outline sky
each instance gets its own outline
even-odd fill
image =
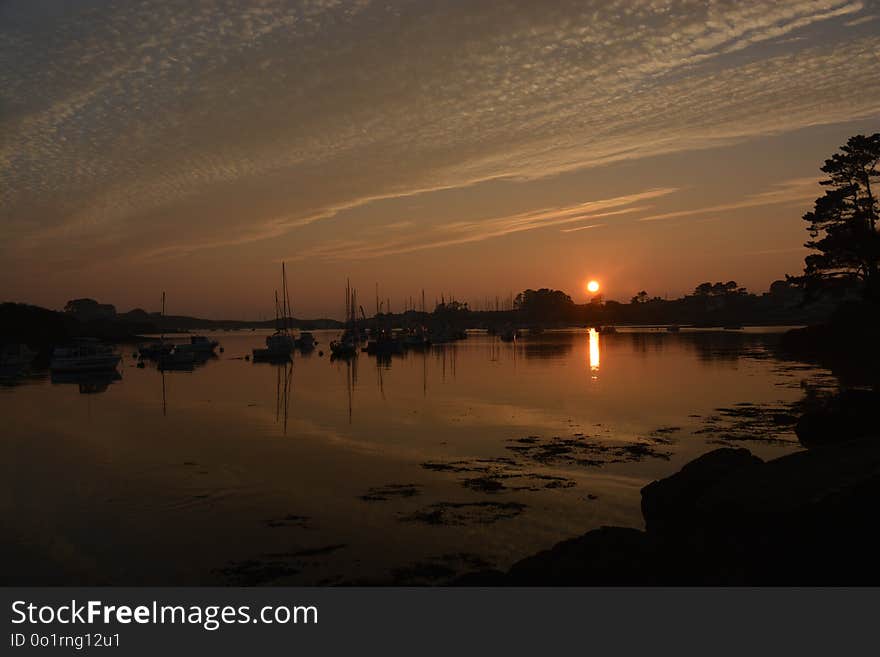
[[[169,312],[216,318],[271,317],[284,260],[296,317],[342,316],[347,277],[371,310],[376,286],[397,312],[408,297],[454,296],[476,307],[530,287],[557,287],[583,303],[588,279],[598,279],[606,298],[626,300],[640,290],[674,298],[706,280],[733,280],[760,293],[775,279],[801,271],[807,234],[801,217],[821,193],[819,167],[850,135],[880,131],[880,1],[552,1],[266,1],[5,0],[0,12],[0,298],[59,308],[70,298],[88,296],[119,307],[157,310],[166,290]]]

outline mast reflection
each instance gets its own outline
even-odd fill
[[[293,367],[292,363],[286,362],[281,365],[276,367],[276,404],[275,423],[282,425],[283,436],[287,434],[290,399],[292,395],[292,385]]]

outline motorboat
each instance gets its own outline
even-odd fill
[[[295,341],[295,346],[301,350],[309,350],[314,349],[317,344],[317,342],[311,332],[303,331]]]
[[[32,351],[24,344],[8,344],[0,352],[0,376],[9,377],[13,377],[23,372],[31,363],[36,356],[36,352]]]
[[[31,363],[37,353],[29,349],[27,345],[23,344],[10,344],[5,346],[0,354],[0,368],[21,368],[25,367]]]
[[[256,348],[252,350],[252,360],[255,362],[268,362],[281,363],[290,361],[293,348]]]
[[[413,329],[405,333],[403,337],[403,342],[406,348],[421,349],[431,345],[431,341],[426,331],[421,328]]]
[[[171,352],[174,346],[172,343],[161,341],[147,343],[140,345],[138,352],[140,357],[152,360],[157,360]]]
[[[50,364],[50,370],[54,372],[78,372],[108,370],[115,369],[122,358],[114,352],[112,347],[101,344],[96,339],[79,339],[71,347],[56,348],[53,352]]]
[[[190,370],[194,369],[200,358],[204,359],[204,354],[187,348],[189,345],[176,345],[172,350],[167,353],[162,355],[158,360],[158,366],[160,370]]]
[[[401,354],[404,350],[404,346],[402,342],[389,331],[383,331],[377,334],[375,338],[370,340],[364,348],[365,352],[371,355],[382,355]]]
[[[190,342],[181,344],[175,346],[175,350],[188,351],[198,354],[209,356],[213,354],[215,349],[219,346],[219,342],[200,335],[195,335],[190,337]]]
[[[519,337],[519,333],[517,329],[512,327],[507,327],[503,329],[500,335],[500,339],[505,342],[514,342]]]
[[[335,358],[345,358],[357,355],[357,344],[352,339],[342,339],[337,341],[332,341],[330,344],[331,356]]]

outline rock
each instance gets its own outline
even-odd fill
[[[508,577],[506,573],[495,569],[488,569],[464,574],[454,580],[450,585],[457,586],[471,586],[478,587],[501,586],[509,585]]]
[[[511,568],[508,575],[508,583],[512,585],[531,585],[566,586],[641,583],[653,582],[658,579],[657,550],[646,533],[632,528],[603,527],[586,533],[580,537],[561,542],[552,548],[517,562]]]
[[[825,401],[822,405],[806,412],[797,422],[795,431],[801,443],[808,448],[860,439],[877,433],[880,425],[880,395],[871,390],[849,389]]]
[[[651,483],[642,490],[642,506],[647,530],[604,526],[515,563],[507,573],[488,571],[458,578],[458,585],[819,585],[880,585],[880,562],[875,551],[880,538],[877,510],[880,499],[880,437],[875,436],[841,443],[831,443],[764,462],[745,449],[720,448],[699,457],[665,479]]]
[[[831,514],[850,514],[836,500],[852,498],[852,492],[880,475],[880,440],[867,439],[791,454],[769,461],[747,471],[734,472],[703,493],[693,504],[700,515],[717,517],[732,532],[735,525],[780,525],[792,519],[799,521],[808,516],[827,515],[822,521],[837,522]]]
[[[659,533],[679,528],[695,521],[696,503],[700,496],[732,473],[752,468],[764,462],[744,448],[720,448],[701,456],[687,464],[677,473],[660,481],[655,481],[643,488],[641,492],[641,507],[647,531]]]

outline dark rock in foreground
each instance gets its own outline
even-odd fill
[[[458,582],[463,585],[683,585],[706,584],[729,585],[855,585],[880,583],[880,559],[877,555],[878,507],[880,500],[880,439],[868,438],[791,454],[765,463],[744,449],[724,448],[705,454],[666,479],[649,484],[641,492],[647,531],[604,526],[514,564],[507,573],[490,572],[470,574]]]
[[[807,411],[798,421],[795,430],[801,444],[809,448],[839,442],[846,442],[856,439],[868,437],[877,433],[880,416],[880,394],[872,390],[850,389],[826,400],[820,405]]]
[[[681,471],[664,479],[653,482],[642,489],[641,509],[648,532],[661,533],[684,528],[692,524],[698,519],[697,504],[701,497],[714,486],[743,469],[749,469],[764,463],[745,448],[720,448],[701,456],[684,466]]]

